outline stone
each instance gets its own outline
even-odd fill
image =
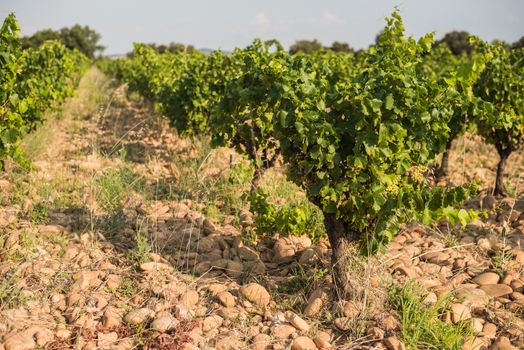
[[[497,327],[495,324],[487,322],[487,323],[484,324],[482,331],[485,337],[489,338],[490,339],[496,339]]]
[[[495,197],[492,195],[486,195],[486,196],[482,198],[481,203],[482,208],[485,209],[492,209],[495,207],[496,201]]]
[[[407,267],[403,265],[401,265],[394,269],[396,271],[405,276],[409,278],[416,278],[418,275],[413,268]]]
[[[265,307],[269,304],[271,300],[271,296],[264,287],[257,283],[252,283],[245,285],[240,288],[240,292],[246,299],[260,307]]]
[[[484,320],[476,317],[471,319],[471,323],[474,330],[478,333],[482,332],[483,328],[483,324]]]
[[[314,338],[313,341],[314,341],[316,346],[320,349],[328,349],[332,347],[331,342],[330,344],[331,337],[329,333],[325,332],[318,332]]]
[[[271,336],[262,333],[257,335],[252,339],[252,341],[251,350],[267,350],[269,349],[272,342],[271,340]]]
[[[5,340],[4,344],[5,350],[27,350],[36,349],[37,345],[31,335],[26,333],[17,333],[10,336]]]
[[[492,248],[491,242],[486,238],[480,238],[477,242],[477,247],[478,245],[479,249],[485,252],[490,251]]]
[[[285,313],[285,318],[287,322],[288,322],[297,329],[304,332],[308,332],[310,328],[309,324],[304,320],[300,317],[294,313],[290,311],[289,311]]]
[[[228,260],[230,261],[227,261],[226,273],[228,276],[236,278],[242,276],[244,269],[244,265],[240,262],[232,260]]]
[[[518,348],[512,345],[507,337],[502,336],[498,338],[489,349],[492,350],[518,350]]]
[[[220,292],[227,291],[227,286],[223,284],[218,283],[214,283],[210,285],[209,285],[208,289],[212,296],[217,296]]]
[[[487,348],[484,342],[484,339],[480,337],[471,337],[467,339],[466,338],[463,345],[462,350],[486,350]]]
[[[281,340],[287,339],[293,334],[297,332],[296,328],[288,324],[280,324],[273,327],[272,326],[271,332],[274,337],[278,339],[283,339]]]
[[[108,328],[112,328],[119,327],[121,324],[121,318],[119,310],[115,308],[109,307],[111,308],[107,308],[103,315],[102,319],[102,323],[104,327]]]
[[[513,291],[511,287],[503,284],[488,284],[480,286],[480,289],[484,291],[488,296],[495,297],[500,297],[508,295],[512,293]]]
[[[463,288],[456,290],[455,296],[464,298],[464,301],[469,303],[472,307],[476,308],[480,308],[485,306],[489,302],[489,298],[487,294],[481,289],[477,288]]]
[[[235,297],[229,292],[227,291],[223,291],[219,293],[216,295],[217,299],[223,306],[227,307],[231,307],[235,306],[236,302]]]
[[[353,324],[351,319],[347,317],[338,317],[340,318],[336,318],[334,322],[335,326],[342,331],[346,331],[352,328]]]
[[[383,328],[387,331],[392,331],[398,328],[399,328],[399,323],[397,319],[395,317],[391,315],[388,315],[382,319],[380,323]]]
[[[217,315],[212,315],[205,318],[202,325],[202,331],[207,333],[208,332],[215,329],[219,328],[223,323],[223,318]]]
[[[37,331],[34,335],[34,337],[36,340],[37,345],[41,347],[45,347],[45,345],[53,341],[54,339],[54,335],[52,331],[46,328]]]
[[[486,272],[479,275],[472,279],[472,283],[473,282],[481,286],[484,285],[492,284],[496,284],[500,281],[500,277],[497,273],[491,272]]]
[[[147,262],[140,264],[140,268],[143,272],[164,271],[171,271],[175,268],[167,264],[159,262],[151,261],[152,262]]]
[[[151,327],[151,328],[160,332],[166,332],[170,330],[178,324],[179,322],[178,320],[171,316],[164,316],[156,319],[152,322]]]
[[[369,327],[371,328],[367,329],[366,334],[372,339],[383,339],[385,335],[385,331],[382,329],[378,327]]]
[[[313,291],[308,299],[308,302],[306,307],[304,311],[304,314],[309,317],[311,317],[315,316],[319,314],[322,308],[324,301],[328,297],[326,292],[322,289],[318,288]]]
[[[462,304],[456,303],[451,305],[451,314],[452,322],[455,324],[460,323],[458,322],[464,321],[471,318],[471,313],[470,308]]]
[[[101,332],[99,332],[97,338],[97,347],[100,349],[107,349],[112,348],[114,344],[118,341],[118,335],[116,332],[112,332],[105,334]]]
[[[188,290],[181,295],[179,299],[179,303],[186,307],[187,309],[191,309],[195,307],[198,302],[199,298],[198,292],[197,292],[193,290]]]
[[[384,340],[384,344],[388,350],[405,350],[405,345],[399,340],[395,337],[391,336],[393,337],[389,337]]]
[[[259,259],[258,253],[253,249],[247,246],[241,246],[237,248],[237,252],[239,256],[242,260],[251,261],[255,261]]]
[[[136,325],[142,324],[148,320],[154,315],[154,311],[148,308],[139,308],[141,309],[136,309],[131,311],[125,316],[124,321],[129,324]]]
[[[295,338],[292,344],[292,350],[317,350],[317,346],[316,345],[312,339],[306,336],[300,336],[296,338]]]

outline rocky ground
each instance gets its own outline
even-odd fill
[[[179,138],[149,106],[126,97],[124,87],[114,87],[97,69],[91,69],[81,82],[77,96],[63,106],[61,119],[53,119],[24,144],[35,165],[30,172],[13,165],[0,176],[0,350],[49,349],[330,349],[447,349],[445,340],[438,344],[427,343],[431,336],[419,331],[425,326],[433,333],[459,337],[464,349],[524,349],[524,199],[521,186],[522,154],[515,154],[510,171],[512,197],[500,201],[484,191],[467,205],[486,212],[486,217],[463,228],[441,223],[430,227],[414,224],[404,228],[384,254],[368,258],[351,253],[355,274],[355,295],[348,299],[338,294],[329,274],[330,247],[325,238],[313,242],[307,237],[267,237],[257,240],[246,234],[253,224],[252,214],[243,207],[235,214],[212,214],[203,198],[224,183],[222,179],[240,158],[228,149],[208,151],[199,140]],[[495,152],[470,135],[458,141],[452,154],[451,177],[443,181],[459,182],[479,178],[487,189],[493,176]],[[416,322],[412,316],[421,315],[422,308],[437,312]],[[190,177],[199,186],[196,194],[187,192]],[[219,203],[239,196],[231,192],[217,199]]]

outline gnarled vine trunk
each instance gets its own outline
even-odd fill
[[[446,149],[442,156],[441,164],[439,168],[437,169],[435,173],[435,177],[438,179],[442,177],[447,176],[449,173],[449,155],[452,144],[453,141],[455,137],[451,137],[446,144]]]
[[[352,227],[341,220],[336,218],[335,214],[324,214],[324,222],[332,250],[331,262],[333,279],[340,299],[351,298],[354,296],[354,289],[352,285],[351,276],[349,272],[349,254],[351,246],[360,239],[360,233]]]
[[[504,171],[506,162],[509,157],[511,153],[511,149],[507,148],[503,148],[500,144],[496,144],[496,148],[500,158],[499,162],[497,166],[495,186],[494,191],[494,195],[503,197],[507,196],[507,194],[504,182]]]

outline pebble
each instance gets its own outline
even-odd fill
[[[300,336],[296,338],[295,338],[292,344],[292,350],[316,350],[317,348],[316,344],[314,342],[311,338],[304,336]]]
[[[513,291],[511,287],[503,284],[488,284],[480,286],[480,289],[484,291],[488,296],[495,297],[500,297],[508,295],[512,293]]]
[[[230,292],[226,291],[221,291],[223,292],[219,292],[216,297],[221,304],[226,307],[231,307],[235,306],[236,303],[235,298]]]
[[[32,336],[28,334],[22,333],[18,333],[8,337],[5,341],[4,346],[6,350],[28,350],[35,349],[37,345],[36,344]]]
[[[294,313],[290,311],[289,311],[285,313],[285,317],[286,321],[290,323],[292,325],[297,329],[304,332],[308,332],[310,328],[309,324],[304,320]]]
[[[135,309],[130,312],[125,316],[124,321],[129,324],[136,325],[137,325],[141,324],[145,322],[154,315],[154,311],[148,308],[141,308],[139,309]]]
[[[401,342],[395,337],[389,337],[384,340],[384,344],[388,350],[405,350],[405,345]]]
[[[152,262],[148,262],[140,264],[140,268],[143,272],[162,271],[172,271],[173,267],[167,264],[160,262],[150,261]]]
[[[257,283],[251,283],[241,287],[240,290],[241,293],[246,299],[260,307],[266,307],[270,303],[271,299],[270,295],[264,287]]]
[[[271,340],[271,336],[262,333],[257,335],[252,339],[252,341],[251,350],[265,350],[269,349],[272,342]]]
[[[343,331],[348,331],[353,326],[352,319],[345,317],[340,317],[335,319],[334,323],[337,328]]]
[[[179,299],[179,303],[184,306],[188,309],[193,309],[199,301],[199,297],[198,292],[197,292],[193,290],[188,290],[181,295]]]
[[[203,332],[208,332],[215,329],[219,328],[223,323],[223,318],[217,315],[213,315],[205,318],[203,322],[202,327]]]
[[[318,348],[323,349],[328,349],[332,347],[330,343],[331,337],[329,333],[325,332],[318,332],[314,338],[313,340]]]
[[[501,336],[496,340],[490,348],[490,350],[518,350],[518,348],[513,346],[507,337]]]
[[[472,283],[473,282],[481,286],[483,285],[496,284],[500,281],[500,277],[497,273],[491,272],[486,272],[479,275],[472,279]]]
[[[464,321],[471,318],[471,313],[470,308],[462,304],[456,303],[451,305],[451,312],[452,322],[455,324],[460,323],[458,322]]]
[[[166,332],[173,328],[174,327],[179,323],[179,321],[173,317],[169,316],[163,316],[165,317],[160,317],[154,320],[151,325],[151,328],[158,331],[162,332]]]

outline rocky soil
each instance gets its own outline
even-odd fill
[[[499,201],[485,191],[468,203],[468,207],[487,211],[486,217],[462,228],[443,223],[429,227],[416,224],[405,227],[383,255],[367,259],[354,254],[356,294],[351,298],[339,295],[328,273],[330,250],[326,238],[314,243],[307,237],[271,237],[253,241],[244,234],[253,224],[252,213],[243,209],[236,218],[227,214],[219,221],[203,214],[205,204],[187,196],[168,196],[189,170],[176,165],[171,154],[175,151],[190,157],[197,151],[190,141],[179,137],[147,106],[127,99],[122,87],[114,88],[93,68],[83,80],[78,95],[63,107],[64,119],[50,122],[53,133],[33,162],[35,168],[29,173],[13,165],[0,178],[0,350],[51,349],[297,349],[406,349],[402,334],[403,320],[400,311],[387,302],[390,289],[416,280],[425,292],[425,304],[432,305],[445,297],[448,308],[443,316],[446,323],[472,327],[463,349],[524,349],[524,199],[517,189],[521,179],[515,181],[514,197]],[[221,149],[209,156],[214,162],[200,173],[202,177],[221,177],[237,154]],[[118,169],[141,175],[114,195],[124,194],[120,207],[113,204],[114,185],[103,182]],[[467,165],[457,150],[449,181],[459,182],[458,170]],[[489,163],[482,176],[493,174],[493,164]],[[107,96],[97,99],[93,90],[103,91]],[[518,161],[514,173],[524,165]],[[140,182],[142,192],[133,187]],[[459,147],[475,139],[466,139]]]

